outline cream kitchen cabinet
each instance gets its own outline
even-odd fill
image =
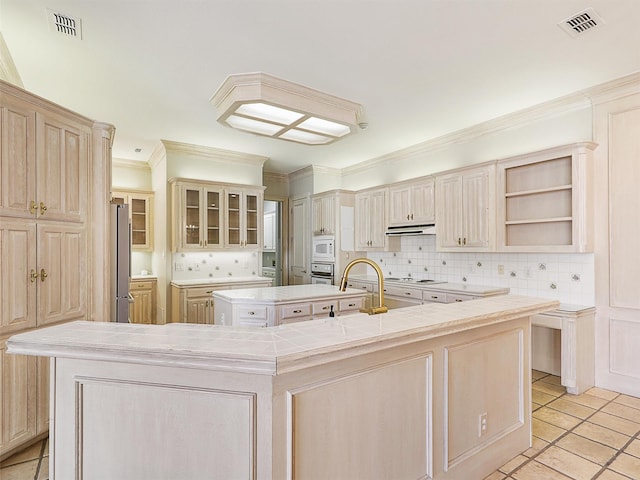
[[[226,224],[225,233],[225,247],[261,250],[263,237],[262,231],[263,217],[263,190],[237,188],[225,189],[226,196],[225,209],[225,220]]]
[[[397,250],[399,246],[399,241],[398,237],[390,238],[385,235],[388,219],[388,188],[379,188],[377,189],[360,191],[355,196],[355,248],[359,251],[390,251]]]
[[[197,183],[189,183],[175,182],[172,189],[173,197],[173,210],[174,250],[181,251],[213,250],[224,246],[223,217],[224,211],[223,207],[224,193],[222,187]]]
[[[312,202],[312,227],[314,235],[335,235],[337,226],[336,209],[337,211],[336,202],[337,198],[335,193],[330,193],[328,194],[324,194],[314,195]]]
[[[72,320],[89,320],[109,318],[109,307],[102,294],[108,282],[101,266],[108,261],[108,220],[108,172],[111,168],[111,138],[114,127],[88,119],[0,80],[0,220],[0,337],[4,340],[8,335]],[[0,416],[0,457],[4,457],[47,431],[48,427],[48,361],[3,354],[1,370]],[[89,257],[89,244],[95,253]]]
[[[389,209],[389,225],[394,226],[425,224],[433,223],[435,220],[435,181],[433,177],[429,177],[414,181],[391,185],[389,191],[390,206]]]
[[[132,250],[141,251],[153,251],[153,219],[152,215],[153,209],[153,192],[126,190],[112,191],[112,200],[118,201],[129,205],[129,216],[131,224],[131,242]]]
[[[493,251],[495,247],[496,211],[495,186],[495,164],[491,163],[478,167],[463,169],[448,174],[436,176],[436,222],[437,228],[436,243],[438,251]]]
[[[3,94],[1,109],[2,134],[0,168],[0,176],[3,180],[0,186],[0,216],[81,222],[85,222],[87,211],[87,177],[90,128],[53,113],[36,111],[32,107]]]
[[[156,314],[157,310],[156,303],[156,289],[157,281],[154,277],[149,279],[133,279],[130,283],[130,291],[133,301],[130,317],[130,321],[133,323],[152,324],[157,323]]]
[[[230,184],[218,184],[192,180],[172,179],[173,213],[173,250],[178,251],[194,251],[224,249],[261,249],[263,240],[262,226],[263,222],[263,187],[252,187]]]
[[[271,287],[271,280],[267,279],[261,279],[259,280],[240,280],[234,283],[215,281],[201,283],[194,285],[180,285],[173,283],[171,285],[171,318],[169,322],[207,324],[214,324],[214,299],[212,295],[214,291],[233,289],[254,288]]]
[[[498,249],[504,251],[529,252],[588,252],[593,251],[593,230],[591,224],[593,213],[592,197],[593,165],[593,152],[597,144],[585,142],[550,149],[508,159],[498,162]]]

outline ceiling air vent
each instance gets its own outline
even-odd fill
[[[49,20],[49,25],[51,30],[62,34],[66,36],[81,39],[82,37],[81,19],[54,11],[47,8],[47,12]]]
[[[604,20],[591,8],[589,8],[564,20],[558,24],[562,29],[572,37],[575,37],[587,32],[605,23]]]

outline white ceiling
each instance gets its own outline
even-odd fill
[[[160,139],[201,145],[267,156],[266,170],[287,173],[310,164],[339,168],[366,161],[472,125],[632,73],[640,71],[640,0],[105,0],[0,0],[0,29],[26,89],[91,118],[116,125],[114,157],[146,161]],[[216,123],[216,112],[209,99],[228,74],[260,71],[363,104],[369,125],[367,130],[328,146],[305,146],[235,131]],[[604,24],[574,39],[556,25],[590,6],[603,18]],[[49,29],[46,8],[82,19],[82,40],[71,39]]]

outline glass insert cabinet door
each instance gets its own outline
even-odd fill
[[[221,227],[222,214],[221,203],[222,197],[220,192],[218,191],[205,190],[204,194],[206,198],[206,233],[205,246],[209,247],[220,246],[222,242]]]
[[[184,188],[184,233],[183,238],[184,246],[189,247],[198,247],[203,246],[202,237],[202,216],[201,212],[202,196],[202,189],[188,188]]]
[[[252,194],[246,194],[245,199],[246,206],[245,213],[245,219],[244,223],[245,227],[245,246],[258,246],[259,242],[259,228],[258,230],[260,212],[259,205],[263,202],[259,201],[258,195]]]
[[[259,194],[239,191],[227,191],[226,196],[226,210],[227,214],[226,237],[226,245],[236,247],[259,247],[261,241],[259,228],[260,224],[262,208],[261,207],[261,197]]]

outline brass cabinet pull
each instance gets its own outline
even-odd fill
[[[406,218],[408,219],[406,220],[410,220],[410,216],[408,213]]]
[[[303,311],[299,309],[295,309],[297,310],[293,310],[293,313],[300,313]]]
[[[251,315],[255,315],[255,312],[253,311],[249,311],[248,314]]]
[[[460,299],[455,299],[455,302],[461,302],[464,300]]]
[[[45,270],[46,269],[41,269],[40,276],[41,281],[44,282],[48,275]]]
[[[434,299],[438,299],[439,297],[435,295],[432,295],[431,298]]]
[[[204,292],[207,294],[211,294],[212,292],[212,290]]]
[[[321,310],[326,310],[330,308],[329,306],[325,306],[321,308],[323,309]]]
[[[404,294],[409,296],[413,294],[410,292],[404,292],[406,293]]]
[[[40,214],[43,215],[46,213],[47,209],[46,205],[41,201],[39,206],[40,210]]]
[[[411,220],[413,220],[414,216],[415,215],[411,214]]]
[[[357,305],[354,303],[349,303],[348,306],[350,307],[354,307]]]
[[[466,245],[467,241],[466,243],[466,237],[464,237],[463,240],[463,245],[467,246]]]
[[[33,283],[37,280],[38,276],[38,274],[35,270],[31,269],[30,276],[30,282]]]
[[[33,200],[32,199],[30,206],[30,213],[33,215],[35,215],[37,211],[37,205],[35,201]]]

